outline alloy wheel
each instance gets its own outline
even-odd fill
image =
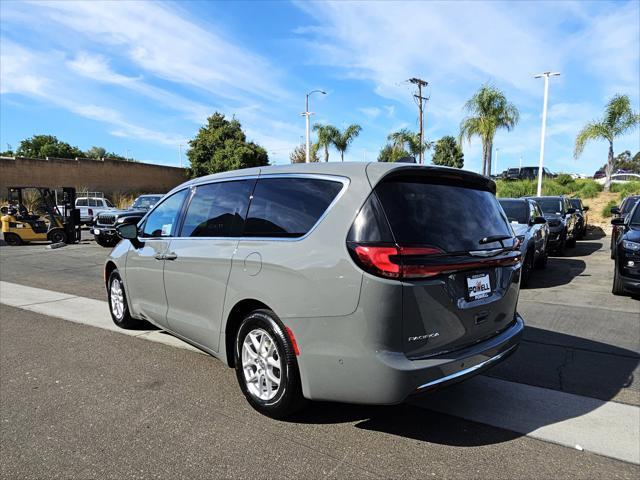
[[[245,383],[250,394],[259,400],[266,401],[272,400],[278,392],[282,378],[281,358],[276,342],[264,329],[258,328],[249,332],[245,337],[242,347],[242,363]]]

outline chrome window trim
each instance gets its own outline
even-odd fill
[[[253,236],[235,236],[213,237],[156,237],[154,238],[182,240],[233,240],[244,241],[248,240],[263,241],[276,241],[293,242],[300,241],[308,237],[324,219],[343,195],[350,183],[350,179],[342,176],[322,174],[311,174],[285,173],[283,174],[253,175],[238,177],[230,177],[214,181],[208,181],[192,185],[197,191],[197,187],[225,181],[282,178],[304,178],[317,179],[338,182],[342,184],[342,188],[327,207],[323,213],[307,232],[303,235],[299,237],[275,237]]]

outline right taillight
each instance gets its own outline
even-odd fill
[[[414,279],[434,277],[441,274],[476,268],[516,265],[520,260],[520,252],[512,251],[498,257],[480,259],[475,257],[464,256],[450,256],[437,247],[401,247],[389,245],[366,245],[350,243],[349,248],[356,263],[364,270],[371,274],[391,279]]]

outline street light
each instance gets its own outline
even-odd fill
[[[309,96],[315,93],[320,93],[326,96],[326,92],[322,90],[314,90],[306,94],[306,106],[305,111],[301,115],[306,117],[306,144],[305,159],[306,163],[310,163],[310,115],[312,114],[309,110]]]
[[[544,150],[546,127],[547,106],[548,100],[548,91],[549,77],[554,76],[559,76],[560,72],[545,72],[540,74],[534,75],[534,78],[544,78],[544,91],[543,110],[542,117],[541,140],[538,177],[537,194],[538,198],[542,193],[542,183],[544,160]]]

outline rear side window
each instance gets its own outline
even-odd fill
[[[521,224],[526,224],[529,220],[529,207],[527,201],[515,200],[501,200],[499,201],[509,221]]]
[[[323,179],[290,177],[292,178],[267,178],[259,179],[254,191],[245,226],[244,236],[251,237],[281,237],[296,238],[305,235],[317,222],[344,186],[341,182]]]
[[[86,198],[84,199],[78,199],[76,203],[76,206],[80,207],[84,207],[87,206],[87,200]]]
[[[417,179],[413,177],[402,177],[386,181],[377,186],[376,190],[396,240],[400,246],[435,246],[446,252],[464,252],[472,250],[497,248],[501,246],[499,242],[479,243],[483,238],[496,235],[513,236],[512,231],[495,197],[491,192],[458,186],[429,183],[428,179]]]
[[[181,237],[222,237],[239,236],[242,231],[251,193],[256,180],[242,180],[240,181],[230,181],[198,186],[188,208],[182,230]]]

